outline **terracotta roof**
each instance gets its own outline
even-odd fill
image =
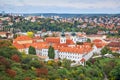
[[[68,39],[66,40],[66,44],[74,44],[74,42],[72,40]]]
[[[120,48],[115,47],[111,47],[113,48],[110,48],[110,50],[115,51],[119,51],[120,49]]]
[[[107,45],[107,46],[112,47],[120,47],[120,42],[112,42]]]
[[[15,41],[19,41],[26,40],[31,40],[33,39],[27,36],[20,36],[16,38]]]
[[[58,37],[48,37],[44,40],[46,40],[46,42],[51,43],[60,43],[60,38]]]
[[[25,47],[23,45],[19,44],[12,44],[18,49],[24,49]]]
[[[79,54],[82,54],[90,52],[92,49],[91,47],[85,46],[78,46],[76,47],[60,47],[59,50],[61,52],[67,52]]]
[[[93,43],[97,43],[95,42],[99,43],[103,41],[99,39],[95,39],[94,41],[93,39]]]
[[[102,44],[95,44],[95,45],[97,48],[101,48],[105,46]]]
[[[98,48],[101,48],[105,46],[107,44],[101,41],[103,40],[98,39],[94,39],[96,40],[93,40],[94,45]]]
[[[56,44],[60,43],[60,38],[58,37],[47,37],[46,40],[46,42],[51,43],[58,43]],[[68,39],[66,39],[66,44],[74,44],[74,42],[72,40]]]
[[[61,52],[68,52],[72,53],[81,54],[88,53],[92,50],[91,43],[83,43],[83,45],[77,45],[74,47],[68,47],[68,44],[74,44],[72,40],[68,39],[67,38],[66,43],[62,44],[60,44],[60,38],[58,37],[48,37],[47,39],[46,37],[46,42],[35,42],[28,44],[19,44],[14,42],[13,45],[18,49],[22,49],[29,48],[31,46],[35,47],[37,49],[48,49],[50,45],[50,43],[52,43],[52,47],[53,46],[55,50],[59,50]],[[21,36],[16,39],[14,40],[33,40],[27,36]]]
[[[2,35],[6,34],[6,32],[0,32],[0,35]]]

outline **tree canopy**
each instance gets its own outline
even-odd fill
[[[48,50],[48,56],[50,59],[54,59],[55,55],[54,49],[51,45]]]
[[[34,35],[34,33],[32,32],[27,32],[27,35],[32,38]]]
[[[30,46],[28,52],[30,54],[36,55],[36,51],[34,47]]]
[[[110,54],[113,52],[107,47],[104,47],[101,51],[102,55],[107,54],[107,53]]]

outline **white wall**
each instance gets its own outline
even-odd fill
[[[48,56],[48,49],[42,49],[42,56]]]
[[[60,43],[66,43],[66,37],[60,37]]]
[[[83,54],[74,53],[64,52],[59,52],[59,58],[64,59],[64,58],[69,59],[72,61],[76,61],[77,62],[81,60],[83,55]]]
[[[41,56],[42,54],[42,50],[40,49],[36,49],[36,54]]]
[[[83,37],[77,37],[77,40],[75,41],[82,42],[86,42],[87,40],[87,38]]]
[[[55,50],[55,59],[58,59],[59,57],[59,51],[57,50]]]

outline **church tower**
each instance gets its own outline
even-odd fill
[[[60,39],[60,42],[61,44],[66,43],[66,39],[65,34],[63,29],[62,32]]]
[[[77,39],[76,34],[74,31],[74,27],[72,30],[71,36],[73,36],[71,38],[74,43],[76,43]]]

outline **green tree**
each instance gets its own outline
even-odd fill
[[[54,48],[51,46],[50,45],[48,52],[48,56],[50,59],[54,59],[55,55]]]
[[[87,42],[91,42],[91,39],[87,38]]]
[[[65,68],[61,68],[63,69],[59,69],[57,70],[59,75],[62,77],[60,78],[64,78],[67,74],[67,69]]]
[[[36,51],[34,47],[30,46],[29,48],[29,52],[28,50],[29,54],[31,54],[35,55],[36,53]]]
[[[71,64],[71,60],[65,59],[63,59],[62,64],[62,66],[68,69],[69,69]]]
[[[11,58],[11,56],[15,54],[19,55],[20,58],[21,56],[20,52],[16,49],[11,47],[3,47],[1,48],[0,49],[0,56],[2,56],[6,58]]]
[[[8,25],[8,21],[4,20],[3,23],[3,25]]]
[[[4,47],[8,47],[13,45],[12,44],[10,41],[6,40],[1,40],[0,43],[0,48]]]
[[[31,67],[39,68],[43,67],[42,66],[38,60],[31,60],[29,64],[30,64]]]
[[[120,80],[120,64],[118,65],[110,72],[111,76],[111,80]]]
[[[104,47],[101,51],[102,55],[107,54],[107,53],[111,54],[112,52],[108,47]]]

